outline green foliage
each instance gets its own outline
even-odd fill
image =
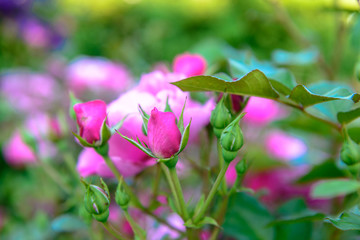
[[[311,194],[313,198],[330,198],[339,196],[351,193],[357,191],[360,187],[360,182],[356,181],[357,180],[341,179],[337,179],[335,180],[326,180],[316,184],[313,188]]]
[[[274,233],[274,228],[267,228],[266,226],[273,218],[265,207],[255,198],[250,196],[243,193],[236,193],[230,197],[229,202],[228,209],[226,213],[226,220],[222,226],[224,229],[224,233],[237,239],[243,239],[260,240],[273,239]]]
[[[326,219],[331,223],[337,228],[344,231],[353,230],[360,230],[360,213],[358,208],[357,207],[349,211],[341,213],[341,214],[337,219],[329,217]]]

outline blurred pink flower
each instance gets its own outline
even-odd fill
[[[181,134],[179,129],[176,123],[176,116],[171,112],[162,112],[157,110],[155,107],[151,112],[151,114],[148,123],[148,139],[149,147],[154,155],[159,158],[168,158],[172,156],[177,153],[180,147],[181,138]]]
[[[4,144],[3,150],[5,159],[8,164],[14,167],[22,167],[29,164],[33,164],[36,163],[36,158],[34,153],[30,147],[26,145],[22,139],[20,134],[19,132],[15,132],[15,133],[5,145]]]
[[[8,73],[1,76],[1,91],[10,104],[15,108],[23,112],[28,113],[39,112],[53,108],[57,98],[55,93],[59,91],[59,87],[57,83],[51,76],[44,74],[37,73],[33,73],[28,71],[16,71]]]
[[[79,127],[79,135],[87,141],[88,143],[93,144],[100,140],[100,134],[103,123],[107,116],[106,111],[106,103],[101,100],[95,100],[87,102],[75,104],[73,108],[75,112],[76,116],[77,123]]]
[[[186,97],[188,98],[184,114],[184,124],[187,125],[192,117],[192,122],[190,132],[189,142],[194,141],[201,129],[209,123],[211,111],[214,107],[214,101],[210,100],[204,105],[191,100],[189,93],[183,92],[168,82],[179,80],[184,76],[177,74],[165,74],[161,72],[155,72],[143,75],[138,86],[123,94],[116,100],[109,104],[108,109],[108,120],[110,126],[114,126],[126,116],[127,117],[119,131],[124,135],[134,139],[138,138],[147,143],[147,138],[142,131],[142,118],[138,111],[139,103],[148,114],[155,107],[161,110],[165,108],[167,97],[170,106],[176,116],[180,116],[181,111]],[[132,176],[136,174],[145,168],[156,163],[155,159],[151,158],[126,140],[121,137],[117,134],[114,134],[109,141],[109,155],[119,170],[125,177]],[[80,175],[84,177],[95,174],[105,177],[112,177],[111,173],[100,156],[93,149],[84,149],[79,157],[78,168]]]
[[[52,41],[52,34],[50,30],[44,25],[40,22],[34,19],[26,19],[28,20],[24,21],[21,28],[22,30],[21,34],[25,42],[30,46],[36,48],[46,48],[50,46]]]
[[[299,197],[304,199],[308,204],[310,208],[317,209],[325,211],[329,211],[330,202],[323,200],[315,200],[311,198],[310,193],[311,188],[311,184],[305,184],[300,185],[295,183],[296,180],[308,172],[309,166],[289,166],[291,167],[283,168],[273,169],[258,173],[253,174],[249,173],[245,179],[245,187],[249,187],[256,191],[262,190],[266,190],[266,192],[261,198],[262,202],[271,207],[274,207],[289,200],[293,198]]]
[[[89,91],[97,93],[114,93],[118,94],[123,91],[129,86],[131,82],[131,78],[130,74],[124,65],[117,63],[111,61],[104,58],[98,57],[80,57],[74,61],[67,67],[66,72],[66,79],[71,90],[72,90],[76,93],[80,94],[85,91]]]
[[[164,225],[158,225],[152,224],[153,226],[150,225],[150,227],[147,231],[147,239],[151,240],[156,239],[162,239],[166,237],[170,239],[175,239],[179,237],[180,236],[178,232]],[[171,213],[167,218],[167,222],[172,226],[182,231],[185,231],[185,228],[184,223],[180,216],[174,213]]]
[[[283,114],[283,110],[279,108],[281,107],[275,101],[268,99],[257,97],[251,97],[244,110],[246,113],[245,118],[244,116],[244,121],[255,125],[264,125],[282,116]]]
[[[237,173],[235,168],[236,164],[240,161],[237,159],[236,159],[230,163],[228,168],[225,174],[226,183],[230,186],[232,186],[235,182],[237,177]]]
[[[203,75],[204,74],[207,67],[207,65],[206,61],[201,55],[195,54],[183,53],[185,54],[178,55],[175,59],[173,65],[173,69],[175,73],[180,73],[185,74],[187,78],[188,77],[199,75]]]
[[[301,157],[306,154],[307,150],[306,144],[301,140],[297,138],[287,134],[279,131],[275,131],[268,134],[265,139],[265,144],[267,152],[274,157],[279,158],[277,159],[288,161],[296,159]]]

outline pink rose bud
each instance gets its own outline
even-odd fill
[[[169,158],[179,151],[180,144],[181,140],[181,134],[178,128],[176,123],[176,119],[175,115],[171,112],[161,112],[154,108],[151,112],[150,118],[148,122],[148,134],[149,146],[153,154],[158,157],[162,159]]]
[[[21,167],[25,165],[32,164],[36,163],[36,157],[33,151],[29,146],[25,144],[19,132],[16,132],[11,138],[8,143],[4,146],[3,150],[5,159],[9,165],[16,167]]]
[[[87,102],[75,104],[73,108],[75,112],[76,116],[77,123],[79,127],[79,135],[84,139],[90,144],[93,144],[100,141],[100,134],[103,123],[107,115],[106,112],[106,103],[101,100],[96,100]]]
[[[188,77],[199,75],[203,75],[206,69],[207,65],[206,61],[201,55],[195,54],[190,54],[186,53],[184,54],[178,55],[175,59],[173,65],[173,69],[175,73],[182,73],[186,75]]]

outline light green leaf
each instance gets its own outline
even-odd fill
[[[188,142],[190,131],[191,119],[189,123],[186,127],[184,131],[181,139],[179,151],[176,154],[176,155],[183,151],[186,146]]]
[[[328,180],[318,183],[314,186],[312,190],[311,195],[313,198],[331,198],[351,193],[355,191],[360,188],[360,182],[359,182],[355,180],[342,179],[338,179],[336,180]]]
[[[351,230],[360,230],[360,215],[356,213],[352,212],[343,212],[337,219],[331,218],[332,217],[327,218],[327,221],[331,222],[335,227],[344,231]]]

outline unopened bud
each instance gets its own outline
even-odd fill
[[[236,164],[235,168],[238,175],[242,175],[246,173],[247,169],[247,166],[246,159],[244,159],[240,161]]]
[[[95,219],[100,222],[106,222],[109,216],[109,209],[106,210],[106,211],[100,214],[93,214],[94,219]]]
[[[231,113],[224,103],[224,99],[226,98],[225,94],[218,103],[215,108],[211,113],[210,122],[213,127],[214,133],[218,139],[219,138],[220,138],[223,131],[226,127],[230,123],[232,118]]]
[[[241,114],[232,122],[225,128],[221,135],[220,142],[222,149],[222,154],[225,161],[225,162],[229,163],[233,160],[234,160],[237,155],[238,151],[240,150],[243,145],[243,136],[239,123],[240,119],[246,114]]]
[[[124,210],[127,210],[130,200],[130,197],[123,188],[122,186],[123,182],[121,181],[120,181],[117,188],[115,195],[115,199],[116,203]]]
[[[353,165],[359,162],[360,162],[360,146],[351,139],[348,137],[344,142],[342,148],[341,147],[340,157],[343,162],[348,165]]]
[[[97,186],[93,185],[88,185],[86,194],[84,200],[85,208],[91,215],[92,213],[95,218],[95,215],[99,215],[103,216],[104,213],[108,212],[108,210],[110,203],[110,197],[107,191]]]

